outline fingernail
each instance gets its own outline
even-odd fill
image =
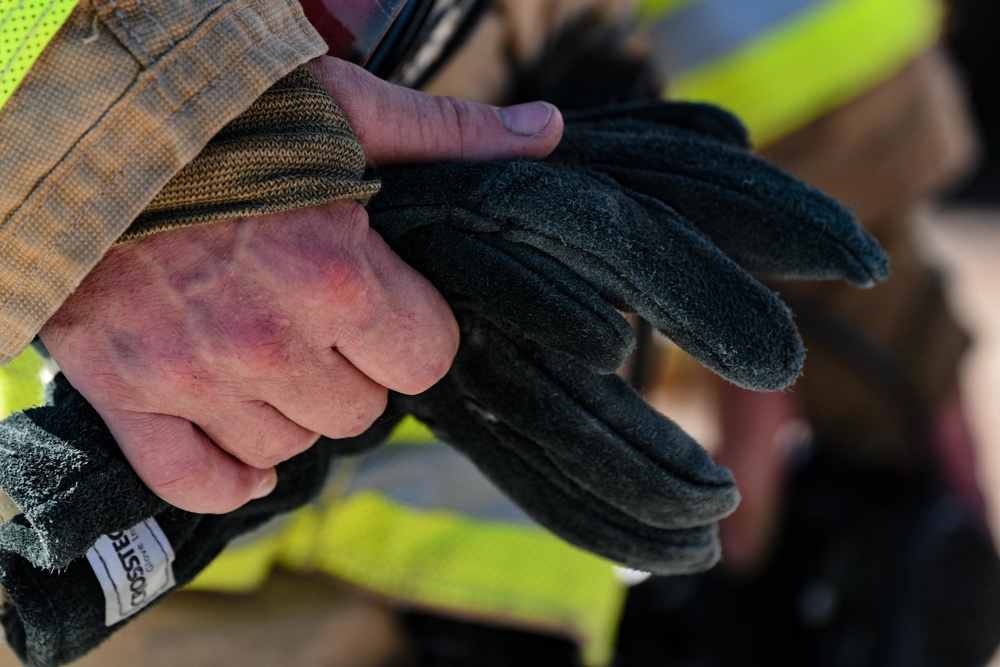
[[[277,482],[277,477],[276,472],[272,470],[269,474],[265,475],[261,480],[254,492],[251,494],[251,498],[255,500],[262,498],[270,494],[275,489]]]
[[[505,127],[513,133],[523,136],[532,136],[541,133],[548,124],[553,114],[554,107],[546,102],[532,102],[508,107],[501,107],[497,109],[499,116]]]

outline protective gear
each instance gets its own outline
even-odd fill
[[[43,373],[45,369],[45,363],[39,354],[32,348],[28,348],[7,365],[0,366],[0,418],[4,418],[15,412],[44,404]]]
[[[701,2],[642,0],[643,14],[655,41],[652,60],[664,78],[666,96],[721,105],[735,112],[749,128],[762,157],[844,202],[893,257],[894,279],[864,294],[835,285],[802,284],[781,286],[782,293],[818,304],[868,333],[906,367],[930,415],[948,408],[959,387],[957,369],[970,341],[949,310],[940,273],[928,265],[910,230],[921,201],[954,185],[972,163],[976,145],[956,75],[940,51],[931,49],[940,37],[945,3],[936,0],[706,0]],[[898,420],[880,396],[813,334],[805,333],[805,344],[811,352],[794,393],[802,415],[828,446],[834,446],[860,465],[899,465],[912,449],[912,420]]]
[[[232,538],[252,530],[275,515],[305,504],[321,490],[334,451],[328,446],[316,446],[278,466],[278,485],[273,493],[225,515],[200,515],[169,506],[146,489],[124,458],[98,414],[61,375],[54,382],[53,405],[15,414],[3,422],[2,440],[9,453],[0,466],[0,485],[23,513],[0,527],[0,582],[8,598],[0,616],[8,643],[23,662],[33,667],[60,666],[85,654],[162,596],[142,590],[143,597],[126,611],[118,610],[124,622],[109,626],[106,619],[107,605],[118,604],[101,585],[89,558],[81,558],[103,534],[115,535],[152,519],[168,542],[170,582],[181,587],[204,569]],[[119,587],[137,582],[127,564],[128,553],[120,553],[120,564],[110,559],[103,564]]]
[[[703,221],[734,207],[747,217],[738,224],[760,233],[736,236],[752,269],[799,275],[838,275],[865,283],[884,277],[888,262],[873,240],[861,232],[845,209],[745,152],[737,122],[721,112],[696,106],[660,104],[583,117],[579,141],[635,152],[635,171],[625,173],[598,150],[591,164],[575,164],[573,129],[567,135],[568,146],[547,162],[401,167],[385,170],[386,191],[371,207],[371,222],[406,259],[435,259],[427,275],[450,300],[466,333],[453,369],[439,385],[419,397],[393,396],[393,406],[410,409],[457,446],[541,522],[570,541],[633,566],[671,572],[706,568],[718,555],[713,522],[732,508],[736,496],[730,476],[674,424],[650,409],[613,371],[632,345],[613,307],[634,308],[722,373],[748,386],[778,387],[796,378],[801,360],[801,345],[784,305],[707,238],[723,231]],[[206,517],[168,508],[140,484],[98,416],[67,386],[55,394],[55,406],[21,413],[3,422],[3,436],[14,454],[0,461],[0,483],[23,513],[1,529],[0,581],[13,600],[2,617],[12,646],[33,665],[55,665],[81,654],[111,633],[101,612],[102,591],[79,556],[103,534],[123,530],[152,515],[174,547],[176,582],[185,583],[232,537],[311,498],[326,475],[332,448],[320,445],[280,466],[278,490],[228,515]],[[687,206],[688,219],[653,197],[621,188],[648,186],[649,170],[670,173],[714,189],[704,208]],[[485,280],[487,264],[496,270],[485,292],[468,294],[461,280]],[[660,141],[660,160],[646,162],[640,145]],[[771,219],[783,199],[791,197],[796,216]],[[792,240],[790,247],[775,246],[772,225]],[[376,443],[388,421],[354,444]],[[46,601],[56,598],[67,605],[54,612]]]
[[[449,375],[419,396],[392,395],[388,415],[407,410],[475,462],[487,476],[543,525],[572,543],[633,567],[664,573],[692,572],[711,566],[719,557],[714,522],[732,511],[736,497],[730,476],[714,465],[697,443],[653,410],[614,373],[631,349],[631,332],[614,308],[638,313],[706,365],[736,383],[756,389],[780,389],[796,379],[803,356],[797,334],[784,305],[726,255],[735,255],[753,270],[783,276],[843,277],[868,285],[887,274],[887,259],[842,207],[748,153],[736,119],[714,108],[654,103],[584,116],[577,127],[571,120],[562,145],[547,163],[401,167],[383,172],[384,191],[370,205],[371,224],[402,257],[431,280],[451,304],[462,328],[462,344]],[[678,194],[679,212],[668,207]]]
[[[565,542],[538,525],[489,482],[464,455],[436,440],[426,427],[409,416],[394,429],[388,444],[354,456],[335,458],[326,487],[318,499],[292,514],[281,517],[231,544],[187,588],[256,598],[276,569],[304,576],[345,582],[388,604],[397,614],[437,614],[520,628],[571,639],[579,654],[571,664],[598,667],[611,663],[614,639],[626,591],[621,573],[610,562]],[[416,643],[440,646],[433,638],[411,637]],[[477,655],[495,648],[476,639]]]
[[[363,148],[341,110],[306,69],[297,68],[281,79],[254,101],[246,111],[224,127],[195,159],[180,170],[155,197],[116,242],[123,243],[164,231],[207,222],[260,215],[317,205],[340,199],[353,199],[365,203],[379,188],[378,179],[365,179],[367,160]]]
[[[19,2],[7,0],[0,4],[0,13],[3,17],[0,23],[4,38],[0,42],[0,109],[6,103],[41,53],[70,15],[79,0],[30,0]]]
[[[589,169],[609,176],[636,200],[648,197],[659,201],[689,221],[712,242],[748,272],[759,278],[843,279],[856,286],[869,287],[888,278],[888,260],[877,244],[839,203],[752,155],[746,128],[733,116],[712,105],[656,102],[626,105],[569,116],[565,138],[550,159],[564,165],[584,165]],[[764,388],[759,380],[749,383],[750,388]]]
[[[838,107],[886,79],[939,40],[943,8],[939,0],[793,0],[754,2],[743,0],[707,0],[696,2],[684,0],[640,0],[640,8],[652,34],[652,60],[671,98],[720,104],[736,113],[750,129],[756,145],[761,146],[798,129]]]

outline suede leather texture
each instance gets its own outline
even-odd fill
[[[57,382],[52,404],[0,422],[0,483],[23,513],[0,529],[0,582],[10,595],[2,619],[10,644],[27,665],[60,665],[88,651],[123,624],[104,627],[102,591],[83,556],[98,537],[153,515],[173,544],[177,584],[189,581],[234,537],[313,498],[325,479],[332,451],[354,451],[376,445],[403,414],[412,413],[472,460],[495,484],[545,527],[572,543],[630,567],[661,573],[704,571],[720,558],[716,522],[734,509],[739,497],[730,472],[714,464],[703,448],[669,419],[655,411],[615,373],[634,347],[634,337],[621,312],[638,313],[717,373],[744,387],[773,390],[789,385],[800,373],[804,350],[787,307],[753,276],[839,278],[864,286],[886,278],[889,262],[875,241],[835,202],[751,154],[738,120],[716,108],[660,102],[593,111],[568,120],[564,142],[547,161],[405,166],[382,170],[383,190],[369,204],[371,224],[403,258],[425,274],[452,305],[463,335],[453,367],[441,382],[417,397],[392,394],[385,416],[359,439],[321,444],[279,466],[279,486],[271,495],[224,516],[203,516],[168,507],[139,482],[98,416],[64,379]]]
[[[842,205],[750,153],[744,127],[731,115],[713,106],[657,102],[594,110],[568,117],[564,140],[547,161],[471,165],[445,164],[396,167],[382,171],[383,190],[369,205],[371,223],[396,252],[431,280],[451,305],[461,326],[462,342],[449,376],[418,396],[392,395],[388,414],[412,413],[472,460],[503,491],[549,530],[574,544],[631,567],[666,574],[692,573],[712,566],[720,556],[715,523],[733,510],[739,498],[730,473],[714,464],[702,447],[662,414],[657,413],[615,373],[633,349],[635,337],[620,312],[637,313],[712,370],[742,387],[771,391],[788,387],[800,374],[805,352],[788,308],[758,278],[844,279],[860,287],[886,279],[889,259]]]
[[[0,423],[0,435],[6,448],[16,454],[0,465],[0,484],[24,513],[0,528],[0,581],[8,598],[0,616],[8,643],[25,665],[41,667],[66,664],[84,655],[139,614],[109,627],[105,625],[105,596],[88,560],[82,557],[100,536],[130,527],[142,520],[153,516],[174,549],[173,572],[177,589],[194,579],[233,538],[251,531],[272,518],[309,502],[321,491],[334,452],[328,443],[320,444],[278,466],[278,485],[273,493],[225,515],[204,515],[187,512],[166,504],[145,487],[124,458],[98,414],[60,374],[55,381],[51,405],[16,414]],[[165,595],[143,609],[141,614],[156,605]]]

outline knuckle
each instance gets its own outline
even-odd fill
[[[283,438],[270,437],[265,439],[259,439],[255,446],[246,450],[239,458],[246,464],[259,469],[266,469],[271,468],[307,450],[315,441],[318,436],[314,434],[303,434],[299,436],[290,436]]]
[[[211,467],[198,466],[195,461],[181,461],[169,466],[157,467],[148,473],[144,481],[155,494],[169,503],[187,511],[202,513],[222,513],[234,510],[249,500],[249,495],[230,495],[219,491],[227,487],[220,478],[220,473]]]
[[[449,372],[459,347],[460,337],[457,324],[448,310],[449,317],[442,316],[431,325],[427,325],[411,337],[413,347],[407,352],[406,358],[412,360],[408,366],[412,371],[401,379],[398,385],[393,387],[402,393],[415,394],[423,392],[439,381]]]
[[[471,135],[476,126],[473,108],[468,102],[449,96],[440,96],[435,98],[438,114],[442,122],[441,124],[431,123],[424,129],[424,137],[429,149],[436,154],[445,149],[453,147],[455,136],[459,141],[459,160],[465,159],[467,152],[466,147],[475,139]],[[447,131],[441,131],[442,125]]]
[[[385,411],[388,401],[388,392],[384,387],[373,386],[367,391],[353,392],[342,400],[339,408],[335,413],[339,418],[329,427],[330,433],[324,433],[327,437],[336,438],[346,438],[358,436],[366,431]]]
[[[230,420],[230,430],[224,435],[225,442],[219,443],[221,447],[234,456],[241,462],[253,468],[268,469],[293,457],[309,448],[317,439],[318,435],[294,423],[272,406],[262,401],[253,401],[250,411],[245,412],[242,419]]]
[[[319,267],[315,276],[315,284],[318,291],[345,308],[352,308],[364,301],[369,290],[371,275],[359,257],[355,253],[339,252],[331,257],[329,262]]]
[[[341,291],[348,291],[371,277],[367,259],[370,229],[366,210],[356,202],[338,201],[326,207],[306,210],[304,224],[291,226],[274,243],[279,249],[275,254],[280,263],[276,268],[286,289],[294,290],[300,298],[310,294],[319,294],[325,299]]]
[[[346,217],[352,221],[338,230],[337,236],[325,239],[321,247],[315,247],[309,252],[303,252],[297,269],[302,294],[313,295],[324,303],[335,307],[353,309],[366,302],[373,285],[377,282],[369,251],[373,232],[368,226],[367,217],[363,209],[356,207]]]

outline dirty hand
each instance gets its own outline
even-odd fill
[[[355,201],[340,201],[324,206],[167,232],[111,250],[41,331],[41,339],[70,381],[95,406],[141,479],[165,501],[193,512],[223,513],[270,492],[276,481],[274,465],[310,447],[320,435],[343,438],[364,431],[384,409],[388,389],[409,394],[425,390],[446,373],[458,346],[458,328],[445,301],[429,283],[406,264],[369,228],[366,211]],[[551,106],[536,104],[504,109],[429,96],[385,83],[354,66],[332,58],[320,58],[309,67],[343,108],[372,163],[540,158],[552,151],[561,136],[562,119]]]

